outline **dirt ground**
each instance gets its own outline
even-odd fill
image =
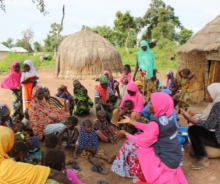
[[[182,167],[184,173],[187,179],[190,184],[220,184],[220,159],[212,159],[209,167],[202,170],[191,170],[190,168],[191,164],[195,162],[195,158],[190,157],[188,154],[189,148],[189,144],[186,142],[185,147],[184,163]],[[92,165],[85,159],[79,156],[76,160],[79,164],[82,170],[79,176],[81,180],[87,184],[96,184],[100,180],[104,180],[112,184],[120,184],[118,183],[132,184],[132,180],[127,178],[123,178],[111,172],[111,166],[104,162],[102,167],[110,173],[107,175],[103,175],[96,173],[92,172],[91,169]],[[50,90],[52,95],[56,93],[56,91],[58,84],[65,84],[68,88],[69,91],[73,91],[72,80],[63,80],[54,78],[54,69],[42,69],[38,72],[40,79],[40,85],[48,87]],[[117,153],[123,143],[125,139],[121,140],[114,144],[100,143],[100,147],[106,151],[110,156]],[[0,88],[0,103],[4,103],[12,107],[12,96],[10,91]],[[94,88],[95,84],[94,80],[83,80],[82,83],[88,90],[90,98],[94,100]],[[205,107],[204,105],[196,106],[191,105],[190,109],[194,112],[201,112]],[[73,155],[73,151],[69,150],[64,150],[67,156],[67,160],[73,160],[72,153]],[[165,72],[159,72],[158,77],[165,83],[164,75],[165,77]],[[186,122],[185,122],[180,114],[180,122],[181,126],[187,126]],[[94,119],[94,115],[91,109],[91,112],[88,118]],[[0,77],[0,82],[5,78],[6,74],[2,74]],[[83,118],[81,117],[79,121]]]

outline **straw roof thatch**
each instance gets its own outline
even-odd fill
[[[56,73],[57,77],[61,78],[78,79],[89,78],[93,78],[99,76],[105,70],[110,70],[113,74],[118,76],[122,70],[123,65],[122,64],[121,58],[117,49],[107,40],[99,35],[88,30],[83,30],[69,36],[63,40],[58,49],[57,58],[57,69]]]
[[[218,15],[215,19],[206,25],[203,29],[198,32],[191,38],[182,46],[175,52],[179,53],[188,53],[194,51],[200,51],[204,52],[215,51],[219,51],[220,49],[220,15]]]

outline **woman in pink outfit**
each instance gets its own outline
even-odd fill
[[[123,130],[121,130],[116,134],[115,139],[121,138],[125,135],[128,139],[124,144],[117,155],[115,160],[112,166],[112,171],[119,175],[123,177],[128,177],[133,178],[134,181],[138,183],[140,181],[145,182],[148,184],[188,184],[186,179],[179,164],[180,164],[182,155],[181,152],[180,144],[177,137],[177,129],[173,120],[172,114],[174,106],[172,98],[168,95],[164,93],[159,92],[151,94],[151,103],[149,107],[150,112],[154,114],[154,117],[150,123],[146,124],[135,122],[131,119],[127,117],[119,123],[128,123],[143,131],[143,133],[138,133],[134,135],[129,134]]]

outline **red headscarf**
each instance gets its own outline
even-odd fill
[[[21,74],[20,70],[19,72],[17,72],[14,70],[14,66],[17,64],[19,64],[19,62],[18,61],[14,61],[14,63],[13,61],[10,68],[10,72],[9,76],[4,79],[1,84],[1,87],[5,89],[18,89],[16,88],[21,87],[21,81],[20,83],[21,78]]]

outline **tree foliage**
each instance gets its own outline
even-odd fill
[[[61,43],[65,37],[65,36],[60,35],[58,38],[58,41],[57,38],[57,33],[60,28],[60,24],[54,23],[50,25],[51,29],[48,34],[47,37],[44,41],[44,50],[48,52],[53,52],[56,48]]]
[[[14,46],[13,42],[15,41],[11,38],[9,38],[4,42],[2,42],[2,44],[9,48],[12,48]]]
[[[33,43],[35,52],[41,52],[42,51],[42,47],[40,43],[36,41]]]
[[[22,39],[17,39],[16,43],[15,44],[16,47],[21,47],[25,49],[29,52],[33,52],[33,50],[30,43],[29,43]]]
[[[186,43],[188,39],[190,39],[193,34],[193,31],[191,30],[185,29],[187,28],[182,28],[179,34],[179,43],[182,44]]]

